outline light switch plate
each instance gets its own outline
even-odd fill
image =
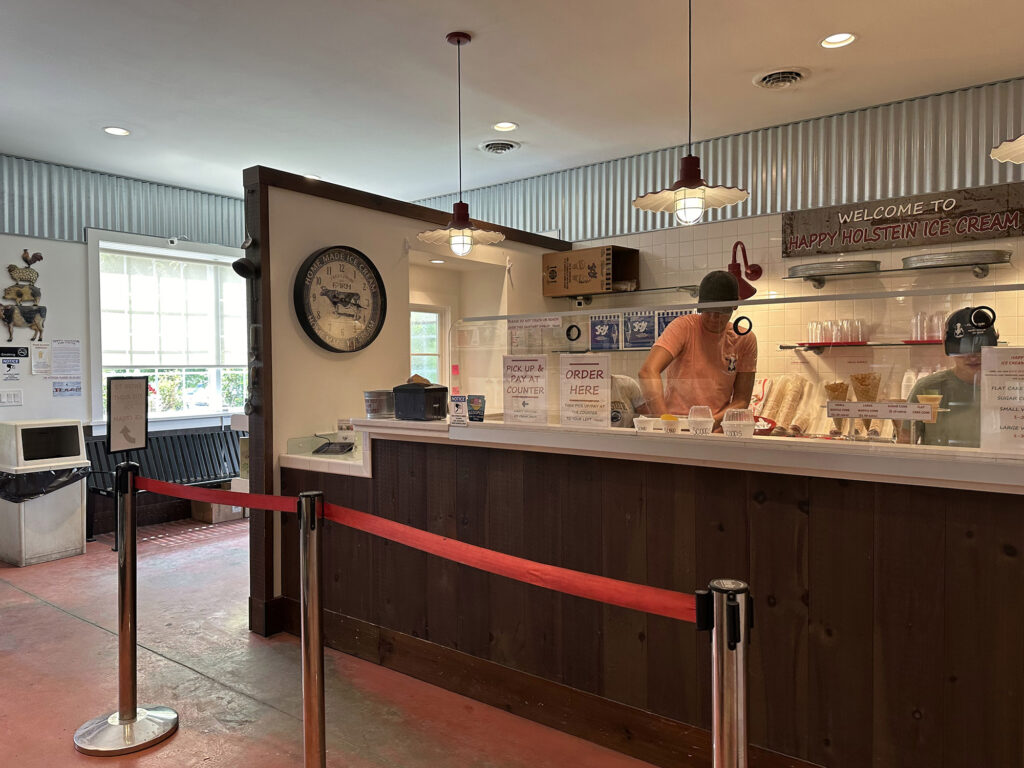
[[[23,390],[0,390],[0,407],[11,406],[19,406],[23,405]]]

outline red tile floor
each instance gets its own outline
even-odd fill
[[[170,740],[147,751],[118,758],[87,757],[74,751],[72,737],[79,724],[117,708],[117,562],[109,534],[88,545],[88,554],[20,569],[0,564],[0,765],[4,768],[62,768],[66,766],[281,767],[302,765],[299,648],[297,638],[283,634],[264,639],[247,630],[248,560],[247,519],[213,526],[185,521],[140,529],[138,584],[138,705],[167,705],[179,711],[181,728]],[[548,768],[643,768],[644,763],[330,649],[326,650],[328,766],[351,768]]]

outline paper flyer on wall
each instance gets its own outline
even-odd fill
[[[659,310],[657,313],[657,335],[659,338],[670,323],[677,318],[687,315],[692,314],[692,310]]]
[[[51,375],[56,376],[78,377],[82,376],[81,353],[81,339],[54,339],[51,344]]]
[[[1024,347],[983,347],[982,352],[981,397],[981,433],[980,446],[981,450],[1018,453],[1024,452]]]
[[[591,350],[597,351],[608,350],[618,350],[622,317],[622,313],[604,313],[591,316],[590,323]]]
[[[31,368],[32,375],[49,374],[51,370],[51,346],[49,342],[30,342]]]
[[[547,362],[545,356],[526,356],[504,355],[503,360],[503,387],[504,397],[503,406],[504,422],[509,423],[524,423],[547,424]]]
[[[611,427],[610,397],[610,356],[606,354],[586,354],[582,355],[564,354],[560,356],[560,423],[565,426]]]
[[[652,347],[656,339],[656,312],[652,310],[635,310],[623,312],[623,349],[648,349]]]

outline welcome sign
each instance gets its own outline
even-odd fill
[[[783,214],[783,257],[811,256],[1024,236],[1024,182],[994,186],[794,212]]]

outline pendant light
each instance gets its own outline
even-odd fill
[[[1024,164],[1024,135],[1022,135],[1013,140],[1008,140],[1003,142],[991,150],[990,155],[991,158],[1000,162],[1007,162],[1019,164]]]
[[[748,192],[740,188],[717,186],[709,186],[706,180],[701,177],[700,159],[692,154],[692,0],[688,1],[688,126],[687,155],[681,158],[679,179],[667,189],[646,194],[633,200],[632,205],[639,209],[657,212],[674,212],[677,221],[684,225],[691,225],[700,220],[706,210],[742,202],[749,197]]]
[[[459,200],[453,206],[452,218],[446,227],[418,233],[418,240],[434,245],[447,245],[455,256],[465,256],[470,252],[475,244],[492,244],[502,241],[505,237],[501,233],[477,228],[470,222],[468,205],[462,199],[462,142],[461,119],[461,47],[468,44],[472,39],[470,34],[465,32],[451,32],[446,37],[447,42],[457,47],[458,55],[458,143],[459,169]]]

